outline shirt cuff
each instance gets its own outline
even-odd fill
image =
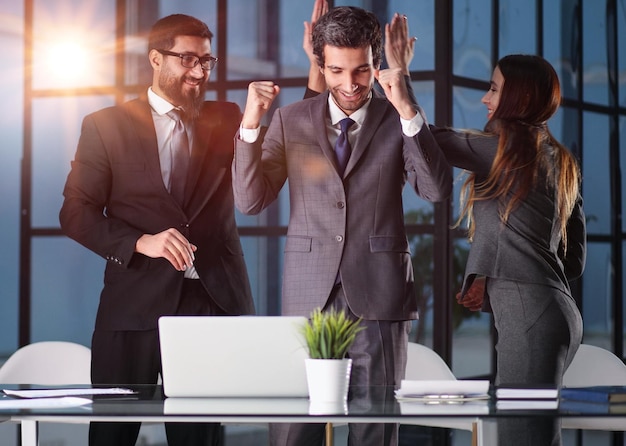
[[[239,133],[239,138],[243,141],[247,143],[252,143],[256,142],[259,136],[260,132],[260,127],[255,128],[257,129],[252,129],[244,128],[240,126]]]
[[[409,137],[412,137],[418,134],[424,124],[424,120],[420,112],[418,111],[413,119],[407,120],[400,118],[402,129],[404,134]]]

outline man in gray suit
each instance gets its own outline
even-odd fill
[[[340,7],[332,10],[320,18],[313,30],[313,49],[328,89],[325,93],[276,110],[263,141],[259,137],[261,120],[281,89],[271,81],[251,82],[233,161],[233,183],[236,207],[245,214],[258,214],[275,200],[287,179],[290,193],[290,219],[285,249],[282,306],[283,314],[308,316],[316,307],[346,309],[352,318],[363,317],[365,327],[348,353],[353,361],[351,385],[398,385],[404,374],[410,320],[417,317],[411,260],[404,224],[402,189],[408,181],[419,196],[431,201],[444,200],[452,190],[450,167],[436,145],[421,145],[420,141],[429,130],[408,94],[401,68],[380,71],[382,47],[381,27],[373,14],[356,7]],[[270,436],[273,445],[320,445],[323,438],[323,425],[271,425]],[[397,440],[397,425],[350,425],[350,444],[393,445]],[[345,133],[349,144],[345,171],[333,147],[345,150]],[[376,77],[385,92],[385,98],[372,89]],[[340,130],[339,122],[348,117],[353,121],[347,130]],[[357,394],[353,391],[351,398],[368,398],[367,393]]]

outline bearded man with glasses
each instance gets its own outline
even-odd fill
[[[92,342],[92,383],[109,385],[156,384],[161,370],[157,323],[161,315],[238,315],[255,313],[242,250],[235,222],[230,168],[233,157],[233,136],[239,127],[241,112],[235,103],[204,101],[208,78],[218,59],[211,54],[212,33],[204,23],[193,17],[177,14],[160,19],[152,28],[149,38],[148,57],[153,70],[153,82],[143,97],[85,116],[74,160],[66,182],[60,220],[64,233],[105,259],[107,263]],[[219,424],[166,423],[168,445],[218,445],[220,436]],[[140,423],[91,423],[89,437],[90,446],[135,445]]]

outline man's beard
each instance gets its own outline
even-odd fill
[[[207,83],[205,82],[199,86],[199,91],[191,89],[184,89],[184,78],[174,78],[170,77],[165,79],[161,78],[159,81],[159,86],[161,90],[179,106],[183,109],[188,120],[189,119],[194,120],[199,117],[205,98],[205,93],[207,89]]]

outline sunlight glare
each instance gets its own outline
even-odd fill
[[[61,83],[66,83],[76,81],[82,79],[87,72],[88,64],[88,54],[85,48],[78,42],[69,40],[55,42],[50,44],[46,59],[47,73]]]

